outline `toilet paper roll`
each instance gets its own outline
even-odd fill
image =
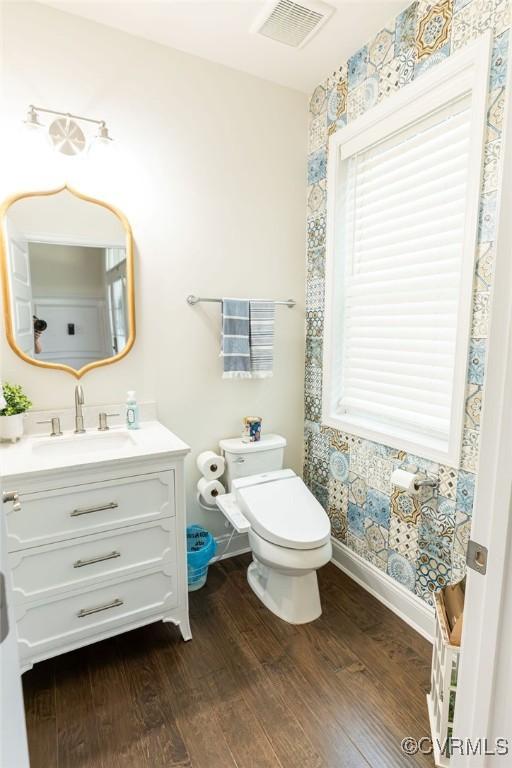
[[[225,467],[225,461],[223,457],[212,451],[204,451],[198,455],[196,462],[200,473],[206,478],[210,480],[217,479],[224,473]]]
[[[405,490],[409,493],[418,493],[414,486],[417,478],[415,473],[400,469],[393,470],[391,477],[391,484],[403,490]]]
[[[197,489],[203,502],[209,506],[216,507],[216,498],[220,495],[225,494],[225,487],[217,480],[209,480],[203,477],[198,482]]]

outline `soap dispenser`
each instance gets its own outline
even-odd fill
[[[136,401],[136,396],[135,391],[131,390],[127,392],[126,409],[126,424],[128,429],[140,429],[139,418],[139,407]]]

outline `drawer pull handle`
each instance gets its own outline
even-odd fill
[[[116,551],[111,552],[106,554],[96,556],[88,559],[82,560],[77,560],[73,565],[74,568],[78,568],[93,564],[104,561],[117,558],[121,556],[120,552]]]
[[[81,609],[77,614],[78,618],[82,618],[92,614],[113,608],[118,607],[124,604],[123,600],[117,598],[109,603],[99,606],[85,609]]]
[[[101,511],[115,509],[119,506],[117,502],[109,502],[111,503],[81,509],[79,508],[73,510],[69,515],[73,517],[96,512]]]

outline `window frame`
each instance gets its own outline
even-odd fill
[[[465,395],[473,297],[474,268],[478,239],[480,199],[486,127],[488,82],[492,47],[492,33],[488,31],[473,42],[398,91],[347,126],[341,128],[330,137],[327,168],[327,203],[322,413],[321,418],[323,424],[354,435],[410,452],[428,459],[459,466],[464,418]],[[371,420],[337,411],[338,393],[335,388],[340,376],[344,311],[334,311],[342,302],[343,260],[340,255],[336,224],[340,219],[342,163],[353,154],[380,141],[464,95],[469,95],[471,116],[470,155],[477,159],[469,170],[467,182],[465,226],[457,328],[454,379],[448,444],[425,436],[422,440],[411,431],[392,430]]]

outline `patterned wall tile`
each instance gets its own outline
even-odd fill
[[[414,66],[414,77],[416,78],[426,71],[430,69],[449,57],[450,53],[450,46],[448,42],[447,44],[438,49],[436,52],[416,62]]]
[[[376,103],[378,98],[379,90],[379,78],[376,74],[364,79],[363,83],[349,92],[347,102],[347,113],[348,121],[352,121]]]
[[[458,474],[456,501],[456,505],[457,511],[463,512],[471,518],[473,507],[476,476],[472,473],[461,470]]]
[[[426,58],[434,53],[449,41],[451,31],[452,13],[452,4],[451,0],[442,0],[444,1],[433,4],[419,20],[415,43],[416,43],[417,55],[418,60]]]
[[[487,127],[487,141],[489,142],[494,140],[500,136],[503,124],[505,101],[505,89],[502,87],[491,91],[488,98]]]
[[[498,36],[510,27],[511,23],[511,18],[512,8],[509,0],[496,0],[494,15],[494,31],[496,36]]]
[[[465,412],[465,419],[464,424],[467,429],[479,429],[482,404],[482,387],[476,384],[468,383],[466,391]]]
[[[501,141],[498,139],[489,142],[485,145],[484,152],[483,183],[482,189],[484,193],[488,193],[497,190],[498,186],[498,179],[499,161],[501,146]]]
[[[465,429],[463,431],[461,458],[461,468],[470,472],[476,473],[478,464],[479,446],[479,434],[477,430]]]
[[[320,114],[310,120],[309,129],[309,151],[311,153],[323,147],[325,147],[327,139],[327,122],[325,114]]]
[[[480,202],[479,221],[479,242],[482,243],[495,240],[496,229],[497,193],[496,191],[482,195]]]
[[[305,392],[319,398],[321,397],[322,385],[322,373],[320,368],[309,367],[305,369]]]
[[[391,549],[388,554],[388,574],[397,582],[411,591],[414,591],[416,580],[416,573],[414,564],[408,559],[397,552]]]
[[[387,29],[383,29],[377,34],[368,47],[368,55],[369,63],[373,65],[375,68],[379,68],[388,61],[393,58],[394,52],[394,31]]]
[[[371,452],[369,445],[365,442],[359,441],[359,442],[350,447],[350,471],[358,475],[365,478],[368,476],[368,472]]]
[[[327,130],[329,135],[346,123],[348,85],[346,77],[344,78],[340,72],[338,76],[330,89],[327,104]]]
[[[485,359],[486,349],[485,342],[480,339],[472,339],[470,343],[469,357],[468,378],[469,382],[482,385],[484,381],[485,369]]]
[[[494,272],[495,254],[495,250],[493,242],[479,244],[477,248],[477,257],[475,269],[474,290],[484,292],[490,290],[491,285]]]
[[[328,436],[330,443],[331,448],[335,449],[343,453],[348,454],[349,452],[349,442],[346,435],[337,430],[333,428],[322,425],[321,427],[321,431]]]
[[[365,517],[364,510],[355,504],[349,502],[348,509],[348,531],[354,535],[362,538],[364,537],[365,529],[364,523]]]
[[[420,515],[420,507],[418,497],[410,495],[405,491],[395,488],[391,494],[391,512],[404,522],[415,524],[419,521]]]
[[[307,207],[308,217],[315,216],[325,211],[326,205],[326,184],[325,179],[308,187]]]
[[[483,292],[479,291],[474,293],[473,298],[472,317],[471,338],[478,339],[487,338],[488,332],[490,297],[490,292]]]
[[[372,552],[383,561],[387,558],[388,542],[389,533],[388,529],[380,525],[371,518],[366,516],[365,521],[365,538],[368,551]]]
[[[309,420],[319,422],[321,415],[321,398],[316,396],[306,393],[304,398],[305,406],[305,418]]]
[[[327,487],[321,484],[314,479],[311,484],[311,490],[314,495],[318,501],[327,512],[328,510],[328,491]]]
[[[307,252],[307,267],[308,279],[312,277],[315,278],[323,278],[325,270],[325,247],[323,246],[313,248],[309,248]]]
[[[415,54],[415,49],[412,47],[404,49],[400,52],[391,60],[387,64],[383,65],[379,72],[379,92],[378,97],[379,101],[398,90],[413,79],[415,63],[416,59]]]
[[[347,454],[338,451],[334,449],[331,449],[330,454],[329,464],[331,475],[338,481],[342,483],[347,482],[349,475],[349,458]]]
[[[365,539],[352,533],[349,527],[347,532],[346,541],[347,546],[354,552],[364,559],[369,560],[368,554],[369,555]]]
[[[446,498],[454,500],[456,498],[457,476],[457,472],[454,468],[444,465],[440,465],[439,470],[439,494]]]
[[[416,588],[416,593],[431,602],[433,592],[444,587],[449,581],[451,563],[447,563],[443,562],[426,552],[420,552],[417,563]]]
[[[325,247],[326,239],[326,217],[325,212],[315,217],[309,219],[307,223],[307,245],[308,249],[316,249]]]
[[[479,422],[484,379],[485,353],[495,254],[497,188],[505,98],[505,78],[510,32],[510,0],[420,0],[409,5],[391,25],[377,33],[373,39],[315,89],[310,103],[308,217],[306,370],[305,375],[305,479],[330,516],[333,535],[356,553],[432,604],[432,593],[450,581],[458,581],[465,573],[465,553],[470,532],[479,439]],[[438,64],[490,27],[494,29],[491,82],[488,96],[486,140],[479,222],[479,243],[476,257],[465,422],[459,468],[446,466],[321,425],[321,382],[325,260],[326,150],[328,136],[365,112],[371,106]],[[438,479],[438,490],[425,489],[414,497],[390,485],[391,470],[400,467]]]
[[[389,535],[389,548],[402,556],[415,563],[417,557],[418,547],[418,527],[410,523],[406,523],[393,513],[390,518]]]
[[[323,345],[322,340],[315,337],[308,337],[306,340],[306,365],[310,365],[318,367],[321,367],[322,363],[322,349]]]
[[[368,65],[368,50],[367,46],[365,46],[358,50],[348,61],[348,89],[349,91],[358,86],[366,77]]]
[[[323,337],[324,315],[323,310],[306,310],[306,332],[309,337]]]
[[[346,542],[348,526],[347,517],[341,513],[338,509],[329,507],[328,511],[328,515],[330,519],[332,534],[336,539],[342,542]]]
[[[491,64],[491,71],[490,88],[493,89],[505,86],[508,51],[509,37],[509,32],[508,30],[495,39],[492,53]]]
[[[397,16],[395,27],[395,53],[397,54],[409,49],[414,48],[416,43],[416,34],[418,7],[418,2],[414,2]]]
[[[308,159],[308,184],[312,185],[322,180],[326,177],[327,163],[327,156],[325,148],[322,148],[310,155]]]
[[[328,483],[329,501],[329,507],[336,509],[343,513],[346,516],[348,512],[348,485],[335,479],[331,476]]]
[[[323,309],[325,302],[325,282],[323,277],[308,277],[306,295],[306,309]]]
[[[368,517],[384,528],[389,528],[390,520],[390,500],[389,496],[373,489],[369,489],[367,493],[366,502],[366,512]]]
[[[494,0],[477,0],[466,4],[460,11],[455,13],[453,17],[452,28],[452,49],[455,51],[474,39],[487,29],[492,26],[494,13]]]
[[[318,85],[313,92],[310,101],[310,113],[314,116],[318,116],[324,111],[326,103],[326,90],[322,85]]]
[[[362,508],[365,506],[368,491],[365,479],[349,471],[348,481],[349,487],[349,501],[354,504]]]

